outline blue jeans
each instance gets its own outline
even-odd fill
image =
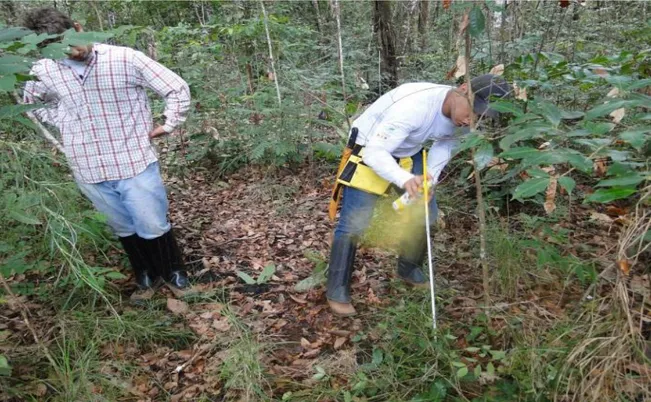
[[[165,188],[161,176],[158,162],[153,162],[144,171],[131,178],[119,180],[114,180],[91,184],[87,183],[76,182],[81,191],[93,204],[97,210],[107,216],[109,225],[118,237],[126,237],[135,234],[144,239],[153,239],[162,236],[171,229],[171,225],[167,218],[168,208],[168,202]]]
[[[379,196],[362,191],[351,187],[345,186],[343,191],[340,215],[340,217],[334,233],[335,238],[345,235],[361,236],[368,227],[372,218],[375,205]],[[411,157],[413,164],[412,173],[416,175],[423,175],[423,169],[422,151]],[[430,217],[430,224],[432,225],[436,222],[437,212],[437,204],[434,196],[429,203]],[[426,223],[422,222],[423,228]]]

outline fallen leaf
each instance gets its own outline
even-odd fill
[[[214,320],[211,326],[215,329],[219,331],[224,332],[228,331],[231,327],[230,322],[229,324],[228,318],[224,317],[224,318],[216,320]]]
[[[606,163],[605,159],[598,159],[594,161],[593,165],[593,169],[595,174],[600,177],[605,175],[607,171]]]
[[[311,344],[307,339],[303,338],[301,338],[300,342],[302,347],[306,349],[311,349]]]
[[[300,304],[306,304],[308,303],[307,300],[298,297],[291,294],[290,293],[290,298],[296,302]]]
[[[182,301],[175,299],[171,298],[167,298],[167,306],[168,310],[175,314],[181,315],[185,314],[189,311],[189,307],[188,304]]]
[[[492,68],[489,73],[492,74],[500,76],[503,75],[505,69],[504,64],[500,64],[498,65],[497,65]]]
[[[611,116],[614,123],[619,123],[624,118],[625,114],[625,108],[619,108],[610,113],[610,117]]]
[[[334,349],[337,350],[341,348],[346,341],[348,339],[344,337],[338,337],[335,341],[334,345]]]
[[[557,189],[557,184],[558,176],[555,175],[550,177],[550,181],[546,191],[546,196],[544,206],[545,211],[548,215],[552,213],[556,208],[555,200]]]
[[[621,260],[617,261],[617,264],[621,272],[626,276],[628,276],[630,272],[630,264],[628,260],[624,259],[625,260]]]
[[[593,73],[602,77],[605,77],[609,75],[608,71],[603,68],[599,67],[595,67],[597,68],[594,68]]]
[[[528,100],[527,96],[527,92],[526,88],[520,88],[515,81],[512,85],[513,91],[516,99],[526,101]]]
[[[449,9],[450,5],[452,1],[453,0],[443,0],[442,3],[443,9],[445,9],[445,10]]]
[[[592,211],[590,215],[590,220],[593,221],[604,223],[608,223],[609,224],[613,222],[613,219],[608,216],[608,215],[594,211]]]
[[[608,93],[606,96],[612,98],[619,96],[620,92],[619,88],[615,87],[613,87]]]

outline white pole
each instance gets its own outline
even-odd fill
[[[435,288],[434,271],[432,261],[432,249],[430,233],[429,201],[429,188],[427,164],[427,151],[423,149],[423,173],[424,183],[423,183],[425,199],[424,206],[425,204],[425,217],[427,242],[428,262],[430,284],[431,298],[431,304],[433,328],[435,331],[437,327],[436,320],[436,311]]]

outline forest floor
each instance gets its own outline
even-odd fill
[[[39,338],[58,350],[57,363],[63,365],[66,355],[71,361],[67,372],[76,383],[87,381],[93,394],[127,400],[444,400],[447,394],[464,401],[486,395],[499,399],[518,396],[525,388],[540,389],[538,375],[562,377],[563,364],[574,343],[560,347],[559,340],[566,336],[575,342],[582,329],[579,318],[598,290],[611,289],[618,272],[610,267],[618,233],[617,213],[573,205],[570,220],[539,217],[511,218],[505,226],[491,226],[492,307],[484,308],[477,224],[472,199],[465,200],[463,190],[444,190],[439,198],[441,213],[434,239],[436,259],[439,337],[431,332],[429,291],[411,289],[394,278],[396,225],[387,223],[393,212],[385,201],[357,256],[352,291],[358,316],[340,319],[328,311],[323,284],[298,292],[295,285],[326,267],[333,224],[327,216],[332,166],[317,166],[296,171],[247,168],[218,181],[196,172],[184,179],[168,177],[172,219],[190,268],[194,289],[190,294],[176,294],[165,287],[144,305],[134,305],[127,297],[134,290],[130,279],[114,282],[122,295],[121,301],[95,312],[70,311],[58,315],[47,304],[28,303]],[[52,337],[52,328],[67,328],[72,333],[77,328],[93,340],[86,368],[80,360],[83,351],[70,352],[64,339]],[[35,351],[28,330],[20,321],[17,304],[9,304],[3,313],[10,320],[3,333],[22,338],[26,354]],[[629,359],[625,371],[636,373],[628,386],[641,393],[651,371]],[[56,392],[55,380],[33,380],[31,395],[47,396]],[[649,274],[642,272],[633,276],[635,292],[648,300]],[[239,270],[256,280],[269,265],[276,267],[272,278],[248,285],[238,274]],[[602,274],[594,287],[573,279],[579,266],[583,280],[593,270]],[[557,266],[539,259],[546,247],[559,252],[549,257]],[[125,259],[115,249],[110,257],[118,267]],[[112,323],[116,312],[125,322],[118,330]],[[29,377],[30,368],[14,367],[16,373]],[[588,309],[597,315],[604,310],[603,302]],[[645,313],[643,299],[641,313],[632,319],[641,325]],[[550,356],[549,344],[564,351]],[[71,384],[65,395],[79,395]]]

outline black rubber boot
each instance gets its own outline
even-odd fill
[[[149,255],[152,261],[153,265],[157,267],[163,279],[173,286],[179,289],[186,289],[190,284],[185,270],[181,251],[177,243],[172,229],[160,237],[146,241],[149,251]]]
[[[331,308],[335,314],[343,316],[350,316],[356,314],[355,310],[350,303],[351,299],[350,292],[350,284],[352,276],[355,255],[357,247],[357,240],[356,236],[344,235],[334,239],[331,250],[328,270],[327,287],[326,296],[329,302]]]
[[[428,286],[428,281],[422,270],[422,267],[427,250],[427,242],[426,233],[419,228],[416,237],[412,237],[403,242],[397,264],[397,276],[409,284],[416,286]]]
[[[148,257],[148,250],[144,240],[135,234],[127,237],[120,237],[119,239],[123,247],[126,252],[132,267],[134,271],[136,283],[141,290],[151,289],[154,285],[154,282],[158,276]]]

